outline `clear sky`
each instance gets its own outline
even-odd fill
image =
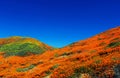
[[[41,41],[55,47],[62,47],[76,41],[82,40],[92,36],[106,30],[118,26],[116,25],[120,25],[120,0],[0,0],[0,38],[2,38],[12,36],[27,36],[31,37],[36,38]]]

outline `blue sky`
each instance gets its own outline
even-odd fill
[[[116,25],[120,25],[120,0],[73,0],[0,0],[0,38],[2,38],[12,36],[27,36],[35,38],[43,42],[55,47],[62,47],[76,41],[82,40],[92,36],[106,30],[118,26]]]

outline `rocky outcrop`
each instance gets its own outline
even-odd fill
[[[117,65],[113,68],[114,70],[114,77],[112,78],[120,78],[120,64],[118,65]]]

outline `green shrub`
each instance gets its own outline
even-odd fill
[[[45,72],[47,75],[51,74],[51,71],[47,70],[49,71],[45,71]]]
[[[69,53],[65,52],[60,56],[67,56],[67,54]]]
[[[101,60],[96,60],[95,63],[97,64],[99,64],[103,61]]]
[[[53,70],[54,70],[54,69],[59,67],[59,64],[56,64],[49,69]]]
[[[7,44],[0,47],[0,51],[5,52],[5,56],[12,56],[16,55],[21,56],[25,56],[31,53],[33,54],[37,54],[45,52],[44,51],[44,49],[35,44],[30,43],[16,44],[18,43],[14,44]]]
[[[34,65],[30,65],[29,67],[23,68],[17,68],[16,71],[19,72],[25,72],[29,70],[34,68],[36,66]]]
[[[91,71],[91,69],[87,67],[81,66],[80,68],[76,69],[75,68],[75,73],[90,73]]]
[[[110,58],[114,61],[120,60],[120,58],[116,57],[112,57],[114,58]]]
[[[102,38],[98,38],[98,40],[102,40]]]
[[[65,52],[60,56],[68,56],[73,54],[73,52]]]
[[[116,47],[120,45],[120,41],[116,42],[113,42],[107,45],[109,46],[106,47]]]
[[[79,67],[81,68],[77,68],[74,70],[74,74],[68,77],[69,78],[77,78],[81,75],[79,74],[85,73],[89,73],[90,75],[93,71],[93,70],[87,67],[83,66]]]
[[[60,54],[56,53],[55,52],[54,57],[58,57],[59,55]]]

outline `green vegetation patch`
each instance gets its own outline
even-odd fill
[[[44,52],[45,50],[37,45],[35,44],[30,43],[26,43],[20,44],[21,43],[17,44],[18,43],[14,44],[16,43],[12,44],[7,44],[0,47],[0,51],[3,52],[5,52],[5,56],[15,56],[13,55],[21,56],[25,56],[31,54],[39,54]]]
[[[120,56],[119,58],[117,57],[112,57],[114,58],[110,58],[114,61],[120,60]]]
[[[59,55],[60,54],[56,53],[55,52],[54,57],[59,57]]]
[[[60,56],[68,56],[73,54],[73,52],[65,52]]]
[[[71,76],[67,78],[77,78],[81,75],[79,74],[85,73],[89,73],[90,75],[93,71],[93,70],[87,67],[83,66],[79,67],[81,68],[77,68],[74,70],[74,74]]]
[[[53,70],[59,67],[59,64],[56,64],[49,69],[52,70]]]
[[[17,68],[16,71],[19,72],[25,72],[29,70],[34,68],[35,66],[36,65],[31,65],[25,68]]]
[[[97,64],[101,64],[102,60],[95,60],[96,65]]]
[[[110,45],[109,43],[107,47],[115,47],[120,46],[120,41],[116,41],[118,42],[111,42]]]

